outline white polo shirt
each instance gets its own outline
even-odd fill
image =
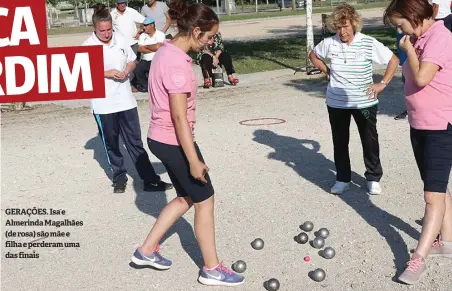
[[[132,92],[130,82],[128,78],[124,80],[116,80],[108,78],[105,78],[105,86],[106,98],[91,99],[92,110],[96,114],[107,114],[119,112],[131,109],[137,107],[137,103],[135,97]],[[99,45],[103,46],[103,53],[104,71],[115,69],[120,71],[124,70],[128,62],[132,62],[136,59],[136,55],[128,44],[126,44],[121,34],[113,33],[112,39],[108,45],[101,42],[94,33],[83,44],[83,46],[90,46]]]
[[[451,14],[451,10],[450,5],[451,7],[451,1],[449,0],[432,0],[430,4],[436,4],[439,6],[438,9],[438,13],[435,19],[442,19],[446,17],[450,14]]]
[[[146,18],[134,9],[127,6],[123,14],[119,13],[116,8],[112,10],[111,14],[112,18],[113,27],[115,32],[119,32],[123,35],[125,39],[127,44],[131,46],[137,43],[139,41],[134,38],[138,31],[137,27],[137,23],[142,23]]]
[[[150,35],[146,33],[142,33],[139,38],[138,40],[138,44],[139,46],[144,45],[142,46],[149,45],[153,45],[158,43],[162,43],[165,41],[166,37],[164,33],[162,31],[156,30],[154,34],[151,37]],[[152,61],[153,58],[156,52],[152,52],[150,53],[142,54],[142,59],[148,61]]]
[[[330,74],[330,79],[327,90],[326,97],[327,105],[335,108],[358,109],[370,107],[378,103],[378,99],[369,99],[367,95],[367,87],[365,86],[373,83],[373,63],[384,65],[388,64],[393,55],[391,50],[373,37],[357,32],[354,38],[350,45],[343,43],[339,36],[335,35],[324,39],[313,50],[318,57],[329,62]]]

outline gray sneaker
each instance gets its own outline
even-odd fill
[[[219,264],[216,268],[212,270],[207,270],[204,266],[202,269],[199,276],[198,280],[201,284],[213,286],[236,286],[244,283],[244,277],[240,275],[236,274],[222,264]]]
[[[172,262],[163,257],[159,252],[159,246],[157,246],[156,250],[151,254],[150,255],[146,255],[142,252],[140,248],[137,248],[134,253],[131,259],[133,263],[140,266],[144,266],[148,265],[160,270],[166,270],[170,268],[172,264]]]
[[[434,242],[430,250],[428,257],[443,257],[452,258],[452,246],[450,245],[443,245],[445,244],[441,241],[439,240]]]
[[[426,274],[427,270],[427,268],[425,262],[422,258],[412,258],[407,262],[407,267],[403,273],[399,276],[398,280],[406,284],[411,285],[412,285],[420,281],[421,278]]]

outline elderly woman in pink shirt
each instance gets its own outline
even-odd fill
[[[406,79],[405,84],[405,98],[409,118],[411,141],[414,154],[424,185],[424,199],[426,204],[422,230],[417,247],[405,270],[399,277],[400,281],[407,284],[416,284],[427,271],[425,257],[447,257],[452,258],[452,197],[448,187],[452,164],[452,34],[444,25],[442,20],[435,22],[432,7],[427,0],[393,0],[385,12],[385,23],[394,25],[406,35],[400,41],[400,46],[407,54],[407,59],[403,66],[403,73]],[[440,240],[434,240],[440,232]]]

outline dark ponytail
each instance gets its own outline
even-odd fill
[[[176,21],[179,33],[184,36],[190,35],[194,28],[199,27],[202,33],[201,33],[200,37],[206,32],[211,30],[214,25],[219,24],[219,19],[215,12],[212,9],[201,3],[197,3],[189,5],[186,4],[185,0],[173,0],[170,4],[169,15],[172,20]]]
[[[104,4],[98,3],[94,5],[93,4],[94,14],[93,12],[92,23],[95,28],[98,22],[107,21],[112,22],[112,18],[109,10]]]

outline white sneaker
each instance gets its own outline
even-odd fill
[[[342,193],[350,188],[350,182],[344,182],[336,181],[334,185],[331,189],[331,193],[334,194],[342,194]]]
[[[368,181],[367,183],[368,193],[371,195],[377,195],[381,194],[382,190],[379,182],[373,181]]]

